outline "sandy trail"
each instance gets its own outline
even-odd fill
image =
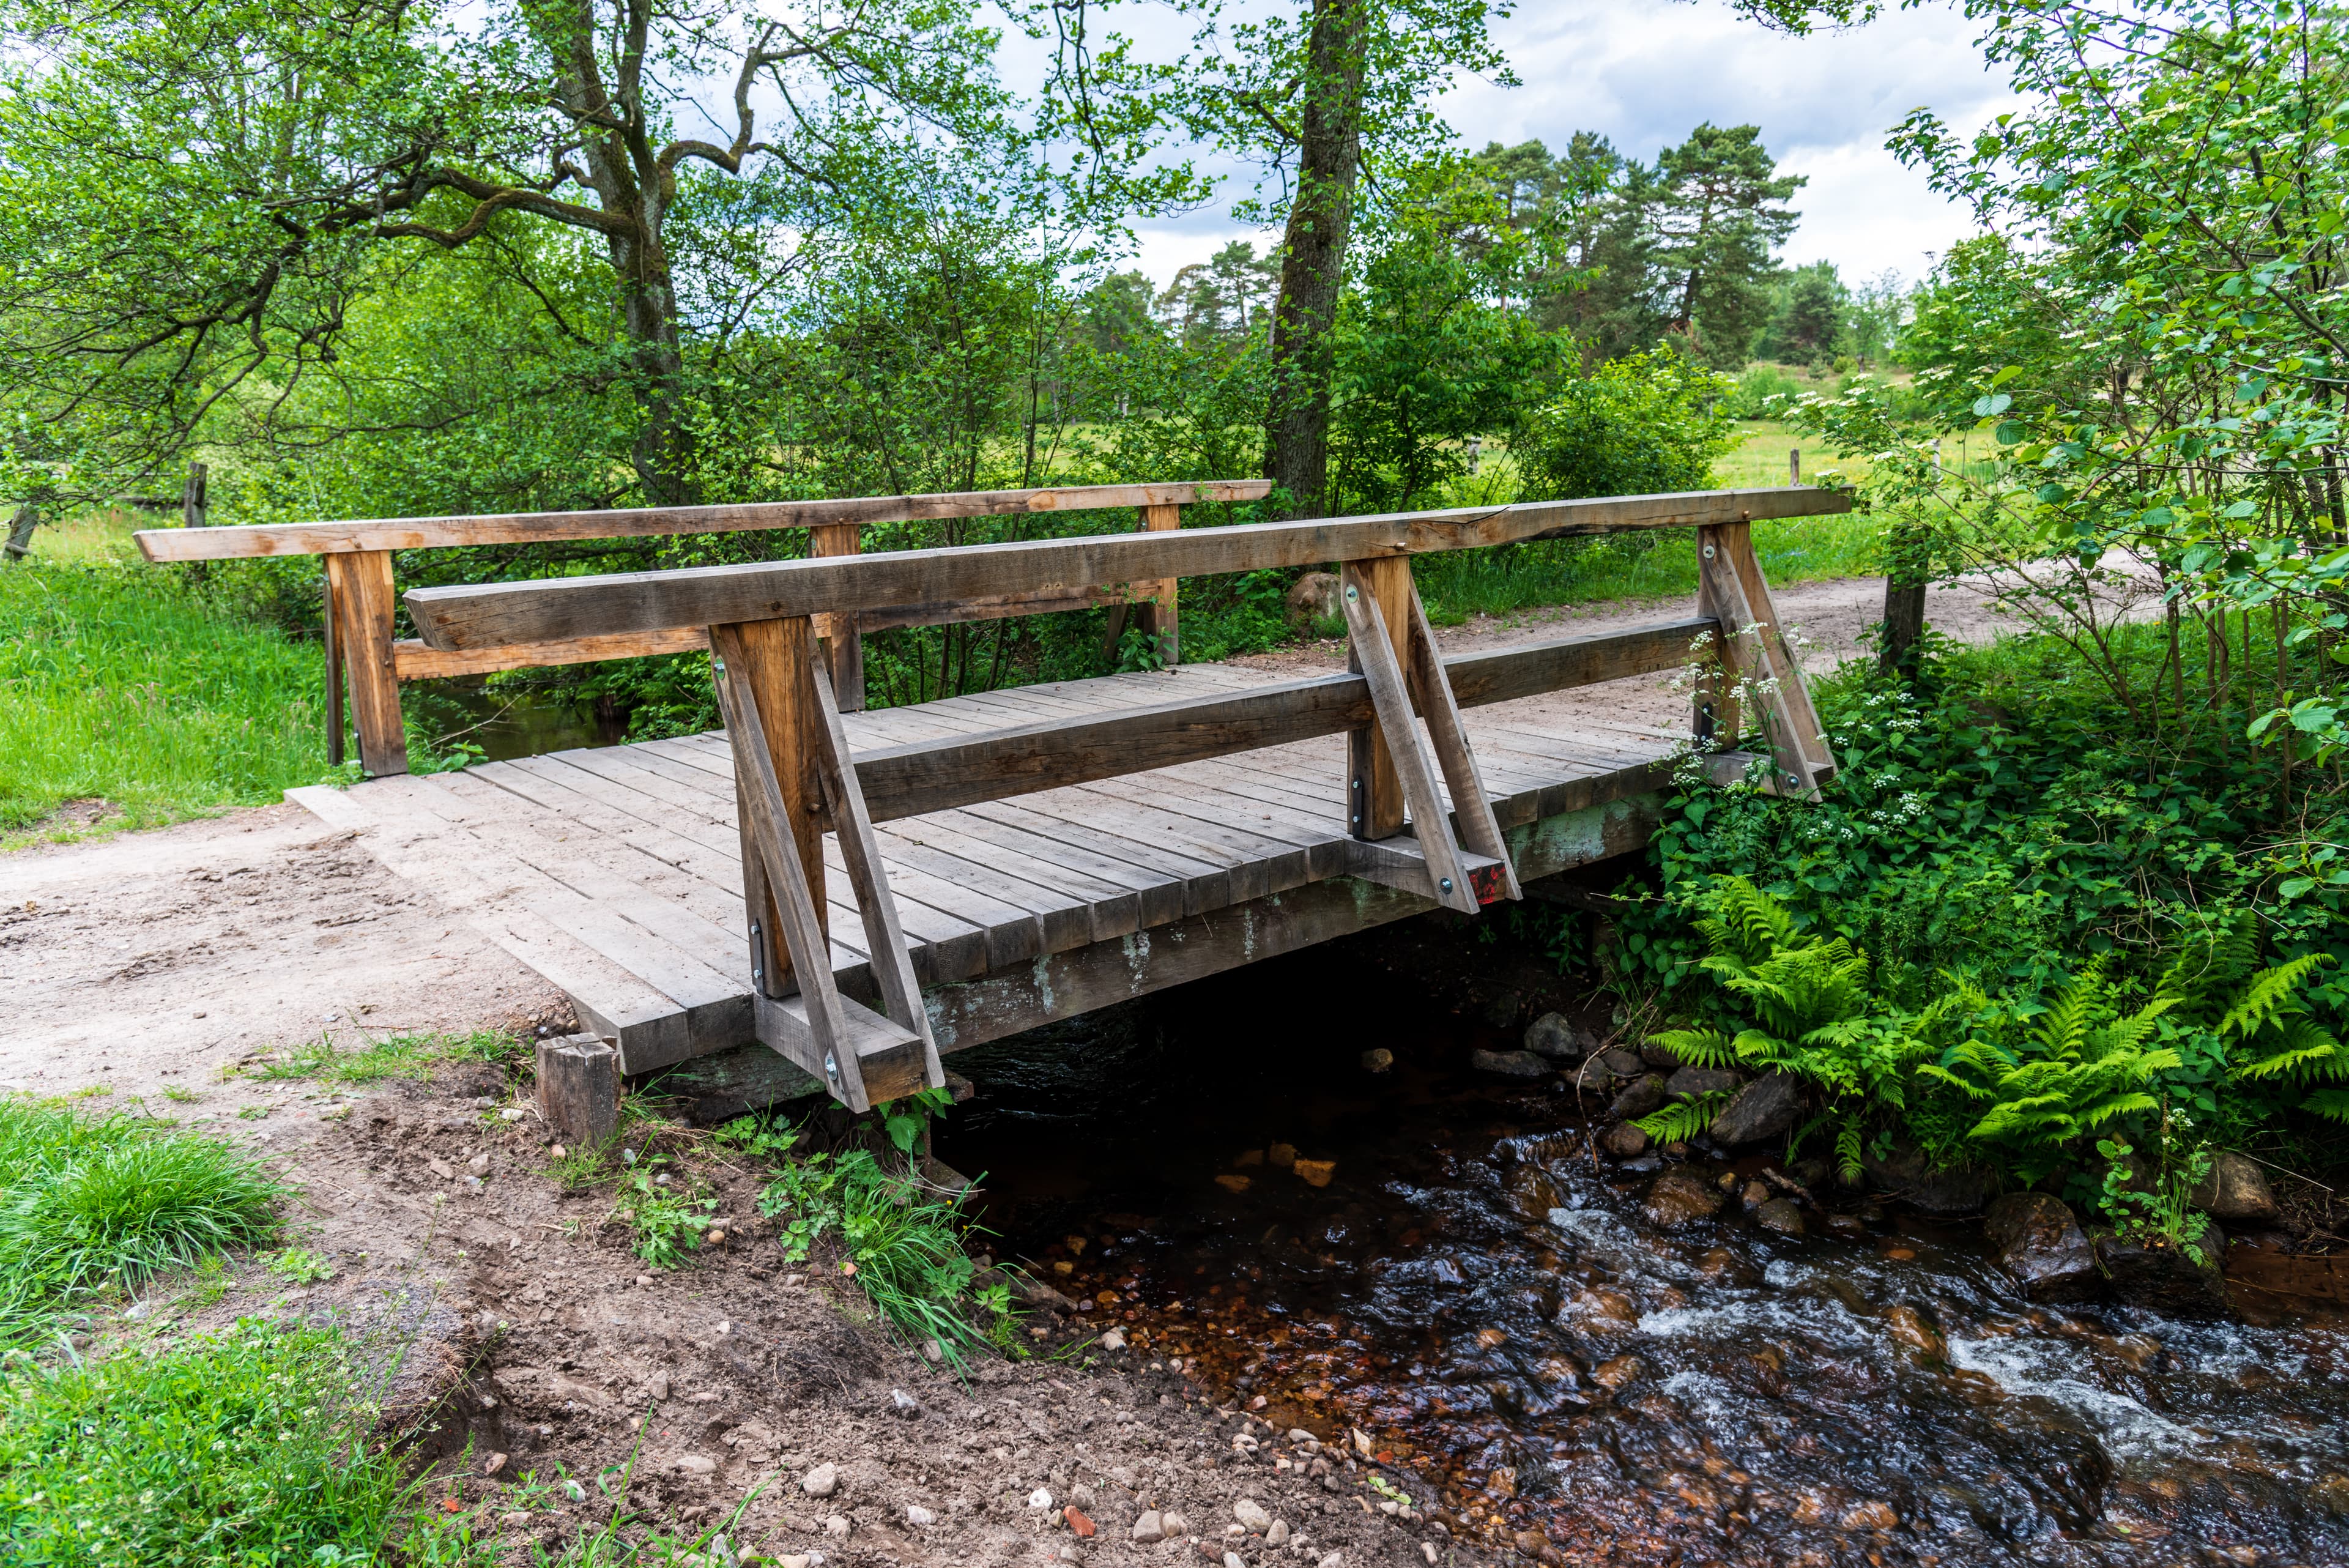
[[[188,1120],[221,1119],[258,1104],[255,1088],[222,1074],[246,1060],[326,1036],[346,1049],[392,1033],[500,1026],[569,1028],[563,996],[419,889],[387,872],[350,835],[332,831],[297,806],[274,805],[108,840],[29,847],[0,857],[0,1087],[57,1095],[98,1085],[117,1096],[181,1097]],[[1863,651],[1857,635],[1881,614],[1882,579],[1853,579],[1791,586],[1775,597],[1804,641],[1806,665],[1821,670]],[[1694,612],[1693,599],[1547,608],[1475,621],[1439,634],[1449,650],[1609,629]],[[1527,710],[1612,724],[1680,726],[1689,701],[1669,676],[1652,676],[1530,700]],[[1943,634],[1984,642],[2011,625],[1979,591],[1934,588],[1928,618]],[[1328,641],[1236,661],[1257,668],[1299,672],[1342,667],[1342,644]]]

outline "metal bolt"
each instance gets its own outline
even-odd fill
[[[1361,821],[1361,815],[1357,813],[1352,815],[1350,819],[1351,826],[1359,827]]]
[[[1704,559],[1709,560],[1714,559],[1716,556],[1716,546],[1711,544],[1706,544],[1702,548],[1702,554]]]
[[[1345,596],[1349,601],[1354,601],[1359,599],[1359,591],[1357,587],[1350,585],[1345,587]]]
[[[762,962],[763,942],[761,923],[755,920],[750,925],[752,949],[752,975],[755,985],[761,984],[763,978],[763,967]]]
[[[833,1053],[827,1052],[824,1060],[824,1066],[827,1077],[831,1082],[837,1083],[840,1075],[836,1057]]]
[[[1362,786],[1362,781],[1358,777],[1351,781],[1351,788],[1355,791],[1359,793]]]
[[[1440,887],[1443,893],[1449,894],[1453,889],[1453,880],[1447,877],[1440,879]]]

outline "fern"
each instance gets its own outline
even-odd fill
[[[2298,989],[2321,961],[2320,955],[2309,954],[2269,969],[2254,976],[2235,999],[2216,1025],[2218,1033],[2249,1039],[2271,1023],[2277,1023],[2285,1010],[2296,1004]]]
[[[2349,1124],[2349,1090],[2326,1089],[2318,1091],[2303,1101],[2300,1108],[2310,1113],[2333,1121]]]
[[[1838,1127],[1836,1140],[1837,1162],[1843,1181],[1847,1185],[1856,1185],[1862,1175],[1863,1168],[1861,1158],[1862,1130],[1857,1116],[1847,1116]]]
[[[1732,1038],[1722,1032],[1711,1030],[1676,1030],[1659,1033],[1650,1036],[1651,1043],[1661,1045],[1684,1064],[1706,1068],[1726,1068],[1735,1065],[1739,1058]]]
[[[1733,1097],[1732,1091],[1713,1091],[1680,1101],[1632,1123],[1657,1143],[1667,1143],[1687,1139],[1708,1128]]]

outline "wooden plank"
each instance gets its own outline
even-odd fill
[[[422,639],[434,648],[469,649],[661,628],[702,626],[922,603],[951,604],[1009,594],[1047,592],[1451,549],[1640,527],[1663,527],[1849,511],[1849,497],[1820,490],[1753,490],[1521,504],[1512,506],[1049,539],[950,548],[409,590],[406,602]]]
[[[351,714],[357,735],[362,770],[370,777],[406,774],[408,764],[400,700],[392,651],[396,598],[389,555],[379,551],[335,556],[326,563],[331,602],[337,611],[336,646],[348,677]],[[208,538],[224,530],[205,529],[201,535]]]
[[[1314,879],[1310,840],[1278,823],[1240,819],[1225,802],[1180,787],[1180,783],[1157,774],[1142,774],[1078,787],[1072,793],[1095,795],[1107,803],[1164,814],[1172,831],[1182,834],[1188,844],[1224,850],[1234,857],[1231,867],[1231,898],[1240,902]]]
[[[704,650],[709,645],[706,631],[697,627],[579,638],[564,641],[457,653],[432,649],[419,639],[398,639],[392,644],[394,672],[399,681],[443,678],[526,668],[544,668],[602,660],[647,657]]]
[[[905,938],[872,825],[861,794],[828,670],[818,661],[812,668],[812,685],[816,698],[818,723],[812,739],[827,805],[837,826],[837,841],[856,895],[873,961],[872,969],[886,1018],[919,1042],[924,1087],[944,1087],[945,1080],[916,980],[906,959]],[[893,1097],[894,1081],[883,1082],[859,1070],[869,1093],[885,1101]]]
[[[1398,655],[1396,638],[1410,636],[1407,618],[1392,627],[1386,621],[1384,598],[1399,598],[1401,616],[1409,618],[1414,598],[1406,563],[1392,595],[1381,580],[1392,563],[1360,564],[1346,563],[1346,589],[1341,596],[1352,646],[1371,691],[1379,723],[1369,732],[1390,762],[1439,901],[1463,913],[1475,914],[1481,904],[1453,836],[1453,826],[1435,785]],[[1394,835],[1371,831],[1387,815],[1374,789],[1361,789],[1367,770],[1354,752],[1365,732],[1350,735],[1350,790],[1360,789],[1364,805],[1362,823],[1349,822],[1356,837],[1373,842]]]
[[[1778,785],[1791,794],[1816,798],[1817,769],[1831,765],[1815,732],[1816,723],[1799,670],[1784,643],[1766,597],[1757,603],[1753,595],[1754,579],[1739,568],[1739,557],[1751,555],[1750,531],[1741,525],[1705,528],[1700,532],[1700,575],[1728,633],[1723,639],[1723,664],[1734,673],[1741,699],[1750,699],[1759,710],[1764,736],[1780,766]]]
[[[861,711],[865,703],[863,623],[855,614],[826,613],[817,616],[815,632],[825,647],[836,702],[844,711]],[[862,526],[857,524],[821,524],[811,528],[810,555],[816,556],[851,556],[861,553]]]
[[[1787,740],[1797,772],[1808,778],[1813,792],[1834,775],[1837,765],[1811,697],[1801,663],[1789,642],[1753,545],[1750,524],[1723,524],[1715,533],[1727,547],[1727,558],[1749,607],[1765,628],[1761,636],[1775,686],[1773,696],[1784,715]]]
[[[1143,633],[1157,637],[1159,656],[1166,666],[1179,664],[1179,578],[1166,577],[1151,586],[1147,603],[1137,607]],[[1181,507],[1174,504],[1143,507],[1142,525],[1145,532],[1171,531],[1181,527]]]
[[[839,999],[839,1031],[830,1046],[823,1043],[810,1014],[806,995],[781,998],[755,997],[756,1025],[761,1042],[797,1064],[823,1085],[835,1050],[841,1070],[833,1075],[841,1085],[854,1085],[854,1097],[867,1102],[858,1106],[837,1086],[832,1091],[858,1110],[922,1090],[927,1067],[923,1040],[895,1023],[849,999]]]
[[[950,831],[1019,857],[1030,865],[1053,867],[1073,890],[1096,881],[1107,890],[1091,895],[1098,940],[1179,919],[1185,911],[1185,879],[1178,874],[1155,866],[1143,866],[1104,852],[1092,843],[1065,835],[1047,836],[957,809],[902,820],[891,831],[910,837],[936,829]],[[1132,901],[1131,925],[1127,923],[1126,898]]]
[[[323,575],[324,613],[321,626],[325,666],[329,766],[338,768],[344,763],[346,748],[344,706],[345,671],[337,628],[339,617],[332,575]]]
[[[768,748],[763,761],[747,759],[741,734],[733,733],[738,780],[751,818],[756,818],[765,775],[773,774],[782,814],[773,842],[793,845],[800,863],[792,885],[804,883],[819,934],[829,927],[823,842],[827,827],[812,741],[818,718],[812,678],[813,649],[812,621],[804,616],[710,627],[713,655],[723,667],[721,684],[740,677],[742,690],[756,705],[756,728]],[[796,917],[781,901],[788,889],[775,867],[767,867],[771,915],[761,924],[761,934],[794,931]],[[773,955],[788,962],[781,973],[770,972],[764,994],[787,995],[795,981],[790,967],[802,951],[825,951],[823,942],[804,950],[792,942],[790,952]],[[821,1009],[815,1016],[819,1031],[833,1026],[837,1020]],[[753,716],[738,706],[732,711],[747,722]]]
[[[879,497],[490,515],[450,515],[274,525],[141,531],[133,535],[147,561],[164,562],[730,532],[1070,512],[1194,503],[1253,501],[1269,493],[1268,480],[1247,480],[1065,487]]]
[[[1343,798],[1350,826],[1355,836],[1374,840],[1393,836],[1402,827],[1407,808],[1393,749],[1417,743],[1416,727],[1406,722],[1402,732],[1392,733],[1378,692],[1371,691],[1372,724],[1350,732]],[[1357,612],[1370,612],[1385,638],[1399,639],[1407,624],[1404,612],[1412,581],[1407,559],[1388,558],[1342,563],[1341,603],[1346,606],[1350,624],[1349,669],[1360,675],[1364,670],[1363,627],[1371,624]],[[1386,662],[1395,664],[1396,649],[1389,646]]]
[[[1432,899],[1350,878],[1316,884],[1187,918],[1173,926],[1093,945],[933,992],[929,1001],[941,1050],[949,1054],[1050,1023],[1434,909]],[[1510,847],[1521,878],[1529,879],[1634,849],[1647,842],[1660,815],[1661,797],[1648,794],[1552,816],[1512,833]]]
[[[1055,791],[1010,802],[985,802],[966,808],[974,815],[1042,835],[1068,836],[1098,852],[1148,868],[1165,870],[1181,878],[1185,916],[1232,903],[1229,860],[1169,838],[1163,824],[1087,799],[1066,805],[1061,792]]]
[[[906,722],[924,735],[857,752],[859,774],[876,822],[1290,742],[1367,725],[1373,716],[1369,691],[1361,675],[1331,675],[1245,687],[1087,719],[1073,699],[1057,692],[1024,704],[1009,701],[1029,690],[1002,693],[999,711],[1052,704],[1080,709],[1069,718],[1045,717],[1001,729],[973,728],[964,742],[932,739],[930,724]],[[1455,656],[1444,661],[1462,707],[1509,701],[1591,680],[1679,667],[1692,639],[1713,623],[1688,619],[1626,631]],[[948,717],[957,724],[974,724],[968,707]]]

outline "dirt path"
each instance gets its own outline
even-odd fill
[[[1,1087],[59,1094],[98,1085],[119,1096],[203,1095],[180,1114],[197,1121],[233,1116],[256,1104],[249,1085],[220,1081],[223,1068],[325,1036],[345,1049],[391,1034],[503,1025],[523,1033],[571,1027],[561,993],[376,862],[362,847],[294,805],[278,805],[103,841],[35,847],[0,856]],[[1862,651],[1857,635],[1881,614],[1880,578],[1795,585],[1776,598],[1806,643],[1806,664],[1822,670]],[[1467,649],[1535,637],[1594,632],[1694,611],[1693,599],[1547,609],[1479,619],[1440,634],[1447,649]],[[1527,700],[1527,709],[1600,725],[1685,725],[1688,698],[1665,675]],[[1928,601],[1930,622],[1944,634],[1985,641],[2006,626],[1981,593],[1936,587]],[[1237,661],[1259,668],[1298,672],[1342,667],[1342,644],[1328,641]]]

